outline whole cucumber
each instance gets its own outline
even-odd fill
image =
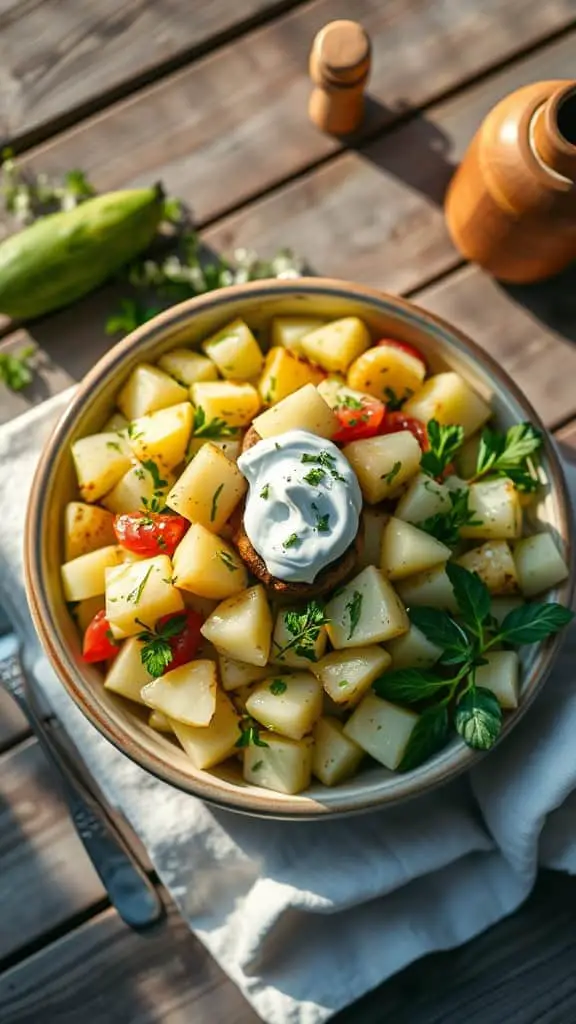
[[[163,191],[158,185],[150,188],[112,192],[91,199],[71,210],[47,215],[21,231],[0,242],[0,312],[14,318],[33,318],[67,305],[96,288],[150,245],[163,215]]]

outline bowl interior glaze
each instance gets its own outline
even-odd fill
[[[113,743],[135,761],[164,780],[220,806],[257,815],[288,818],[311,818],[331,814],[357,813],[412,798],[444,782],[471,766],[479,757],[456,739],[433,759],[408,775],[396,775],[383,768],[373,767],[332,790],[316,785],[303,795],[285,796],[244,783],[234,764],[208,772],[196,770],[182,750],[166,736],[149,729],[140,711],[103,690],[100,673],[81,661],[78,635],[63,598],[60,581],[62,516],[65,503],[77,495],[69,444],[77,438],[98,430],[113,409],[115,395],[137,362],[156,360],[163,352],[180,345],[193,346],[239,315],[256,329],[275,315],[286,314],[334,318],[356,314],[366,321],[375,339],[388,335],[420,347],[433,371],[454,368],[493,406],[500,426],[527,419],[544,429],[532,407],[496,362],[449,324],[409,303],[369,288],[321,279],[302,279],[295,281],[265,281],[225,289],[176,306],[143,326],[115,347],[87,375],[46,446],[38,468],[28,508],[25,549],[26,582],[30,606],[42,643],[63,685],[92,723]],[[571,517],[562,471],[552,444],[546,439],[541,468],[546,484],[544,496],[534,513],[535,522],[550,527],[565,558],[572,559]],[[545,680],[558,642],[554,637],[526,654],[520,709],[506,715],[503,736],[512,728]],[[568,604],[571,593],[572,578],[556,590],[552,598]]]

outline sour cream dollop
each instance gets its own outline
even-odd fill
[[[238,467],[247,480],[249,487],[244,516],[244,528],[251,543],[272,575],[283,581],[313,583],[320,571],[343,555],[356,538],[363,498],[356,476],[347,460],[333,443],[304,430],[292,430],[274,438],[260,441],[238,458]]]

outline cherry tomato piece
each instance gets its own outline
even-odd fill
[[[189,609],[183,612],[172,613],[159,619],[156,624],[155,633],[161,636],[166,624],[177,618],[182,618],[182,627],[178,632],[167,638],[172,654],[172,659],[165,671],[170,671],[194,659],[202,640],[201,627],[204,621],[204,617],[194,610]]]
[[[417,348],[406,342],[385,338],[376,343],[378,347],[390,347],[398,349],[418,360],[426,366],[426,361],[423,356]]]
[[[113,529],[119,544],[134,553],[151,557],[160,554],[172,555],[190,526],[190,522],[181,516],[141,511],[116,515],[113,524]]]
[[[429,443],[426,424],[415,418],[406,415],[401,411],[387,412],[380,430],[380,434],[389,434],[407,430],[411,432],[418,442],[423,451],[427,451],[429,447]]]
[[[384,419],[385,407],[378,399],[366,396],[359,401],[352,404],[344,404],[337,406],[333,410],[340,424],[339,429],[332,439],[336,442],[344,443],[376,436],[379,432]]]
[[[114,641],[104,609],[98,611],[86,629],[83,640],[83,660],[89,663],[97,663],[114,658],[118,652],[118,644]]]

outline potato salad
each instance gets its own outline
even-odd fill
[[[567,624],[572,612],[546,598],[547,592],[566,578],[569,570],[551,532],[535,530],[531,509],[544,486],[538,460],[542,437],[530,422],[499,429],[489,404],[455,371],[430,373],[425,354],[399,338],[378,338],[354,315],[331,321],[282,315],[257,332],[241,319],[228,323],[196,349],[179,347],[135,368],[116,394],[116,408],[99,433],[77,439],[71,447],[79,494],[65,509],[62,592],[80,631],[83,659],[102,668],[102,685],[182,747],[197,770],[209,770],[233,758],[247,783],[290,795],[307,789],[313,780],[331,787],[376,764],[393,771],[410,771],[434,755],[457,734],[472,748],[487,749],[497,740],[505,712],[518,706],[523,683],[519,646],[541,641]]]

